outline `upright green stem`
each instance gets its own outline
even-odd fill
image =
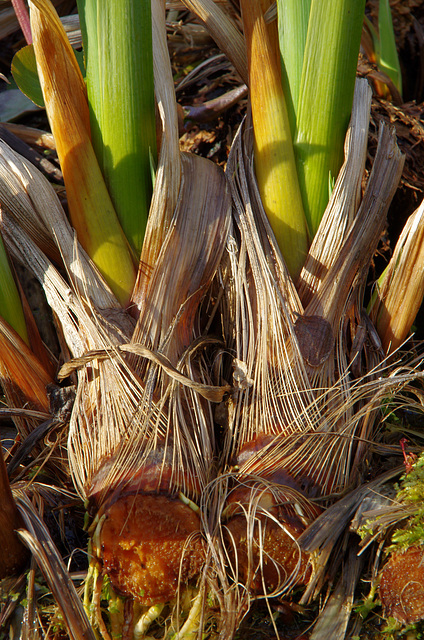
[[[293,137],[295,132],[299,98],[304,55],[311,4],[311,0],[277,0],[278,14],[278,28],[280,48],[282,59],[282,81]]]
[[[379,66],[391,79],[398,90],[402,95],[402,79],[399,60],[397,52],[390,5],[389,0],[380,0],[379,5],[378,21],[379,41]]]
[[[156,143],[151,10],[150,0],[77,0],[83,36],[92,142],[114,206],[126,236],[136,253],[140,255],[152,192],[152,179],[151,162],[156,160]]]
[[[296,279],[303,265],[308,247],[307,230],[297,176],[289,118],[281,81],[281,64],[280,60],[277,27],[275,23],[265,24],[264,15],[270,3],[266,0],[242,0],[241,4],[244,29],[247,47],[250,95],[254,133],[255,169],[259,189],[264,207],[282,253],[292,277]]]
[[[343,145],[352,107],[356,70],[366,0],[333,0],[332,4],[318,0],[312,0],[302,73],[295,143],[297,166],[305,213],[311,235],[315,234],[329,198],[329,178],[336,178],[343,160]]]
[[[37,66],[45,104],[65,182],[71,222],[84,249],[96,265],[118,299],[124,305],[128,303],[135,280],[134,257],[117,217],[91,142],[89,109],[84,81],[74,53],[56,11],[49,0],[30,0],[31,22]]]

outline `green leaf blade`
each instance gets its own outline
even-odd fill
[[[402,79],[398,54],[397,53],[396,44],[389,0],[380,0],[379,5],[378,23],[379,37],[379,65],[382,71],[388,75],[401,95],[402,93]]]
[[[120,2],[113,0],[79,0],[78,4],[82,29],[87,71],[87,84],[93,145],[114,205],[125,233],[134,250],[140,254],[152,194],[151,167],[150,157],[156,158],[156,142],[151,13],[150,2],[127,0]]]
[[[298,107],[303,63],[311,4],[311,0],[277,0],[279,41],[282,60],[282,76],[283,90],[285,97],[292,131],[294,136]]]
[[[44,100],[38,75],[33,45],[31,44],[18,51],[13,58],[11,66],[12,75],[19,89],[35,104],[40,107],[44,107]]]
[[[353,3],[349,0],[338,0],[332,3],[332,9],[329,13],[327,5],[319,0],[312,0],[302,75],[295,145],[299,181],[311,237],[315,234],[329,198],[328,187],[328,175],[337,176],[343,160],[343,146],[352,106],[357,63],[365,5],[365,0],[358,0]]]

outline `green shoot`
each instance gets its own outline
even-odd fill
[[[126,236],[138,256],[141,251],[152,191],[151,166],[150,158],[156,159],[155,105],[154,98],[151,9],[149,0],[118,2],[114,0],[78,0],[86,64],[86,76],[92,139],[94,149],[114,206]]]
[[[283,87],[293,136],[295,131],[299,99],[303,63],[311,4],[311,0],[301,0],[293,1],[277,0],[278,14],[278,26],[280,49],[282,60],[282,75]]]
[[[277,29],[275,23],[266,24],[264,18],[268,3],[254,0],[242,0],[241,4],[244,29],[247,46],[250,93],[254,134],[255,170],[262,201],[279,246],[292,277],[296,279],[300,272],[306,256],[308,245],[308,237],[296,169],[290,123],[281,81],[281,64],[280,60]]]
[[[315,234],[329,198],[328,187],[328,175],[337,176],[343,160],[343,149],[345,136],[351,112],[357,64],[365,5],[365,0],[359,0],[353,3],[349,0],[338,0],[332,3],[330,12],[327,5],[319,0],[312,0],[301,82],[295,140],[295,147],[299,180],[307,220],[311,236]]]
[[[397,53],[393,24],[389,0],[380,0],[379,5],[378,23],[379,39],[378,65],[382,71],[388,75],[401,95],[402,93],[402,79],[398,54]]]

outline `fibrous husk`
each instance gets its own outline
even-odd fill
[[[203,159],[184,156],[182,186],[178,203],[149,279],[145,306],[135,331],[123,312],[99,308],[91,298],[65,282],[56,269],[11,217],[4,213],[3,228],[6,241],[13,255],[32,269],[43,285],[75,361],[73,368],[78,375],[77,393],[70,424],[68,449],[71,471],[81,497],[90,499],[95,522],[92,531],[101,542],[99,548],[93,541],[93,553],[119,594],[133,596],[145,608],[176,596],[181,584],[196,578],[206,557],[200,531],[200,519],[188,504],[178,498],[180,492],[196,500],[213,474],[215,456],[212,399],[221,400],[228,386],[221,390],[213,385],[206,366],[206,350],[217,341],[201,337],[216,303],[207,297],[224,250],[230,219],[230,199],[222,170]],[[112,554],[106,542],[117,516],[123,508],[140,513],[149,511],[153,529],[142,527],[143,532],[156,537],[176,512],[175,533],[168,535],[169,557],[156,547],[156,558],[162,561],[162,569],[155,573],[153,567],[147,582],[139,583],[134,573],[128,580],[134,587],[123,587],[131,562],[126,549],[137,540],[136,556],[140,559],[149,543],[140,539],[139,519],[129,519],[129,530],[119,527],[119,541]],[[153,575],[164,587],[158,590],[152,585]],[[185,557],[191,563],[187,571],[181,571]],[[192,519],[193,527],[184,531],[183,526]],[[95,598],[99,597],[99,589],[94,587]],[[140,586],[137,598],[134,585]],[[194,171],[198,182],[191,180]],[[196,532],[192,548],[190,542]]]
[[[150,278],[146,305],[133,335],[133,353],[137,355],[137,344],[159,354],[155,360],[137,359],[130,364],[117,344],[103,345],[114,354],[108,358],[92,359],[78,374],[80,379],[69,441],[70,455],[77,473],[77,484],[85,494],[101,466],[106,493],[116,486],[135,468],[142,466],[152,452],[162,443],[168,442],[173,449],[173,479],[181,490],[193,477],[202,484],[208,480],[213,457],[213,433],[210,408],[199,397],[195,388],[181,387],[181,380],[172,379],[160,364],[165,359],[189,379],[205,384],[210,381],[196,361],[202,350],[201,340],[196,350],[190,347],[201,336],[202,322],[198,315],[199,304],[211,282],[222,254],[229,218],[229,200],[223,195],[224,179],[218,168],[199,158],[197,175],[202,188],[196,192],[190,188],[188,201],[183,192],[170,229]],[[105,476],[105,464],[113,454],[114,459]],[[220,204],[216,198],[215,193],[221,193]]]
[[[305,264],[320,263],[321,275],[306,295],[305,285],[298,288],[309,301],[305,308],[281,258],[255,189],[249,146],[249,128],[245,129],[244,138],[238,137],[228,164],[228,171],[235,207],[236,228],[231,234],[228,250],[232,286],[228,288],[229,344],[236,352],[235,383],[239,390],[230,403],[227,455],[231,455],[261,434],[275,437],[267,445],[274,459],[281,454],[296,459],[295,478],[300,478],[310,451],[322,450],[321,460],[328,459],[332,466],[325,465],[327,476],[315,481],[327,493],[349,485],[349,470],[354,440],[362,420],[355,403],[364,393],[364,381],[360,384],[352,377],[350,357],[357,357],[347,342],[348,313],[355,303],[385,221],[385,215],[402,167],[402,158],[389,131],[382,129],[380,151],[361,205],[349,223],[348,211],[351,204],[352,190],[342,185],[349,181],[349,174],[342,169],[327,210],[333,217],[340,208],[347,217],[343,241],[339,240],[337,224],[333,229],[336,240],[331,236],[325,214],[323,225],[328,230],[321,235],[321,251]],[[253,472],[254,455],[243,466],[242,472]],[[357,100],[351,123],[364,105]],[[354,180],[353,193],[358,191],[358,176]],[[363,168],[363,150],[359,155],[359,167]],[[328,250],[336,241],[336,251]],[[364,146],[367,136],[360,137]],[[368,381],[376,374],[369,372]],[[265,466],[261,452],[261,468]],[[301,281],[308,282],[306,273]],[[350,135],[356,130],[353,123]]]
[[[227,169],[234,205],[234,225],[230,232],[221,278],[226,282],[224,309],[227,345],[234,354],[232,371],[224,376],[233,379],[234,392],[226,403],[225,436],[222,464],[229,471],[209,494],[209,509],[215,508],[215,526],[209,526],[210,537],[220,540],[224,550],[216,555],[216,566],[223,568],[226,562],[235,567],[234,584],[217,571],[220,579],[226,584],[228,603],[243,616],[252,597],[267,596],[270,587],[276,594],[305,579],[304,560],[299,560],[296,573],[294,565],[267,584],[266,567],[274,555],[278,566],[277,542],[271,553],[265,538],[276,522],[292,539],[300,559],[305,553],[313,569],[307,575],[313,586],[307,591],[311,597],[331,553],[317,555],[313,549],[301,551],[297,541],[320,511],[311,501],[319,497],[321,503],[359,484],[368,441],[372,439],[382,399],[420,374],[415,371],[391,370],[383,356],[376,333],[362,308],[363,288],[372,257],[385,224],[387,211],[402,170],[403,160],[390,129],[381,127],[379,149],[364,195],[360,192],[366,152],[370,94],[366,84],[358,80],[353,111],[345,149],[347,157],[298,283],[292,282],[260,202],[253,173],[251,126],[247,120],[234,142]],[[297,529],[288,528],[280,512],[277,516],[269,500],[259,504],[260,516],[251,512],[252,500],[239,493],[254,481],[257,494],[268,496],[268,491],[293,492],[290,504],[309,514]],[[234,494],[239,496],[237,517],[246,521],[235,535],[228,510]],[[352,581],[338,587],[352,600],[359,564],[352,563]],[[249,560],[249,571],[240,570],[246,556]],[[362,361],[368,365],[366,376],[362,375]],[[341,624],[345,630],[348,617]]]

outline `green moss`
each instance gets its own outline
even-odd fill
[[[413,463],[411,471],[403,476],[401,480],[400,489],[396,498],[401,502],[412,503],[423,503],[424,508],[424,451]]]
[[[402,551],[412,546],[424,545],[424,451],[418,458],[413,461],[411,470],[402,477],[397,494],[397,501],[406,505],[415,505],[416,509],[406,522],[405,526],[401,529],[396,529],[392,536],[392,543],[387,551]]]
[[[409,520],[408,523],[407,528],[396,530],[392,536],[392,544],[389,550],[397,550],[406,549],[410,547],[424,544],[424,526],[423,522],[424,514],[424,509],[420,509],[416,516]]]

